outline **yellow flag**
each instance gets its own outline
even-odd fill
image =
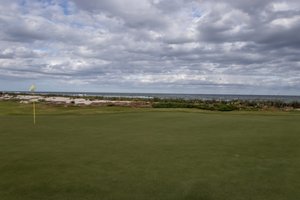
[[[31,87],[29,89],[30,92],[34,92],[36,90],[36,86],[35,85],[31,85]]]

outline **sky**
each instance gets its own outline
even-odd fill
[[[212,94],[254,94],[277,95],[300,95],[300,0],[180,0],[39,0],[0,0],[0,91],[27,91],[31,84],[36,84],[38,91],[106,92],[179,93]]]

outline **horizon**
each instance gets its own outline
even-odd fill
[[[176,93],[156,92],[97,92],[77,91],[42,91],[36,90],[33,94],[49,93],[58,94],[62,93],[71,94],[131,94],[136,95],[140,94],[167,95],[201,95],[206,96],[204,95],[210,96],[208,95],[215,96],[268,96],[273,97],[271,96],[277,97],[275,96],[282,97],[300,97],[300,95],[277,94],[265,95],[267,94],[240,94],[220,93]],[[1,93],[32,93],[32,92],[24,90],[22,91],[8,91],[0,90]]]
[[[0,25],[5,28],[0,30],[0,91],[27,91],[31,84],[36,84],[38,89],[45,91],[77,92],[120,93],[203,94],[300,96],[300,34],[300,3],[296,0],[231,1],[187,0],[129,0],[125,2],[117,0],[88,1],[74,0],[2,0],[0,4]]]

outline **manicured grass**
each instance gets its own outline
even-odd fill
[[[73,107],[69,108],[38,105],[37,125],[33,126],[30,114],[31,106],[8,102],[0,102],[0,200],[7,200],[78,200],[119,199],[138,200],[156,199],[243,200],[295,200],[300,198],[300,112],[212,112],[189,109],[141,109],[110,107]]]

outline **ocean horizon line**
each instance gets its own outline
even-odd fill
[[[63,93],[70,94],[147,94],[154,95],[152,94],[165,95],[204,95],[223,96],[275,96],[282,97],[280,96],[295,97],[300,97],[300,93],[299,95],[295,94],[245,94],[224,93],[178,93],[158,92],[98,92],[80,91],[36,91],[33,93],[40,94],[38,93],[44,94],[48,94],[46,93],[53,94],[65,94]],[[1,90],[0,92],[3,93],[32,93],[32,92],[24,90],[18,90],[20,91],[14,90]]]

